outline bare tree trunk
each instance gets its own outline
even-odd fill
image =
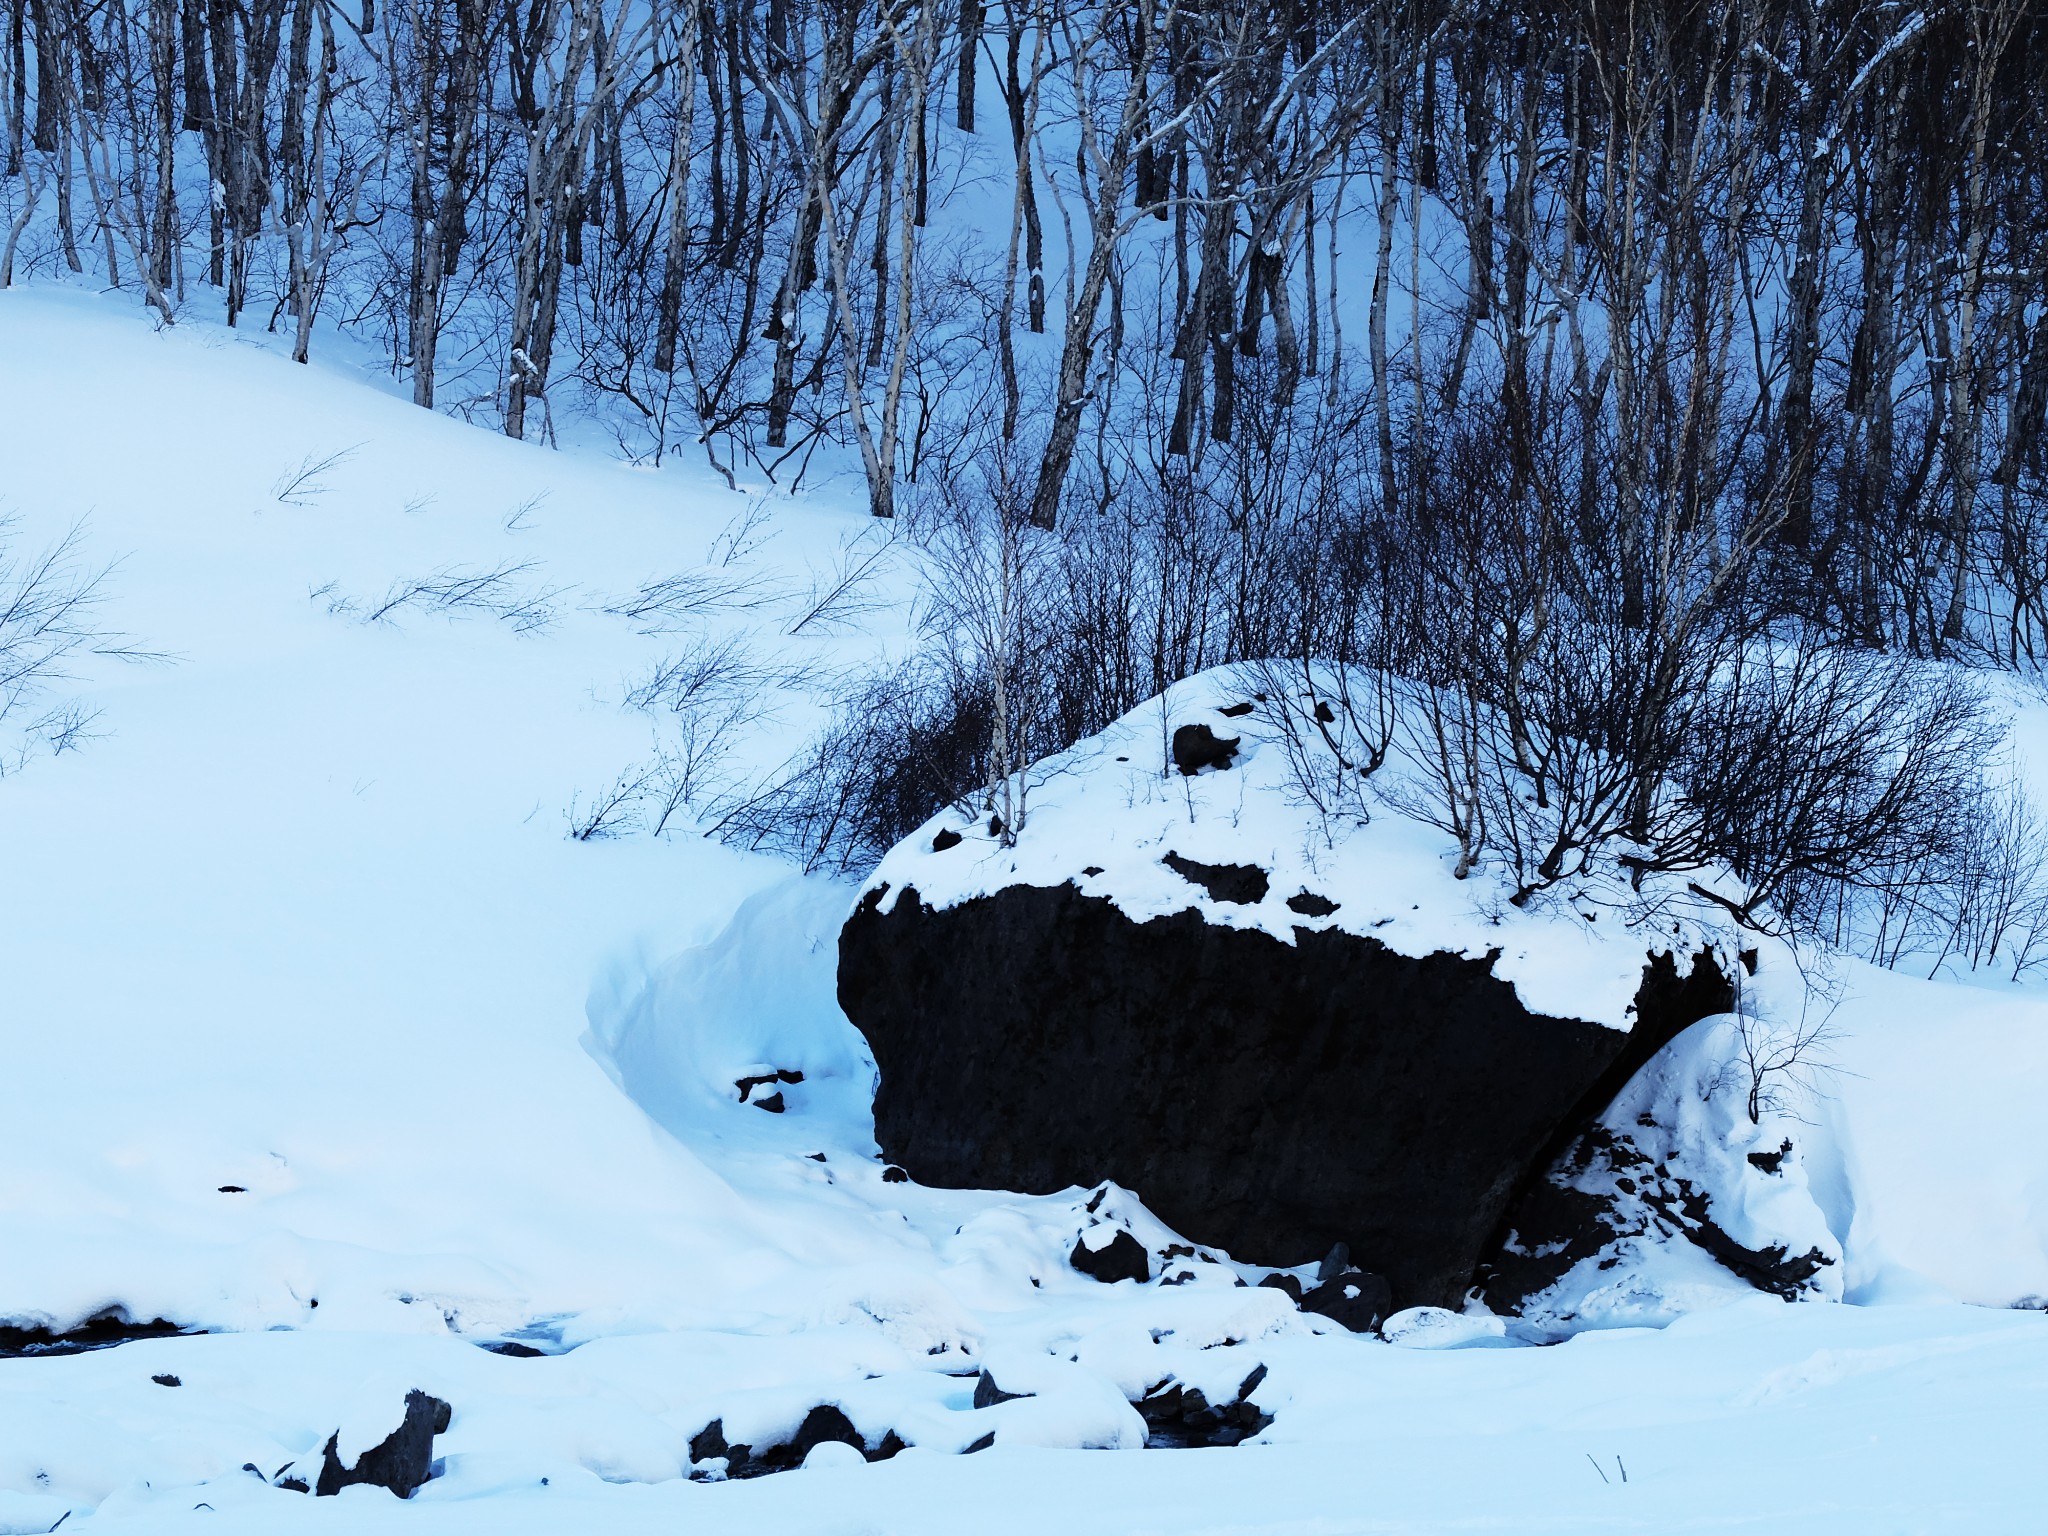
[[[689,188],[698,66],[695,44],[701,30],[700,0],[690,0],[688,14],[682,19],[674,45],[679,75],[677,117],[672,143],[667,188],[668,220],[660,303],[655,368],[666,374],[676,367],[676,349],[689,230]],[[715,166],[720,147],[716,135],[712,144]]]
[[[179,18],[175,0],[151,0],[148,32],[155,115],[153,221],[149,242],[152,256],[154,281],[159,290],[170,290],[174,280],[174,254],[179,232],[175,174],[175,155],[178,126],[178,84],[176,68]]]
[[[1970,116],[1960,217],[1962,239],[1955,265],[1955,324],[1945,360],[1951,505],[1949,595],[1940,633],[1941,641],[1952,644],[1964,639],[1980,465],[1981,422],[1984,406],[1978,378],[1977,331],[1989,233],[1989,144],[1999,64],[2018,24],[2021,8],[2017,0],[1993,0],[1967,9],[1972,57],[1968,82]]]
[[[485,60],[487,19],[482,0],[453,0],[454,45],[451,57],[439,46],[438,0],[409,0],[415,35],[423,40],[413,127],[412,207],[414,226],[410,324],[415,403],[429,409],[433,404],[444,291],[464,241],[472,146]],[[444,122],[446,126],[441,184],[435,184],[431,146]]]
[[[981,36],[984,23],[984,0],[962,0],[959,27],[959,53],[955,88],[956,124],[960,131],[971,133],[976,131],[975,98]]]
[[[23,185],[20,204],[8,228],[4,245],[0,245],[0,290],[12,287],[16,253],[21,237],[34,215],[45,180],[31,168],[25,165],[21,173]]]
[[[1043,266],[1043,236],[1035,192],[1031,150],[1038,96],[1038,63],[1044,44],[1044,27],[1038,25],[1033,50],[1033,66],[1028,83],[1020,73],[1023,29],[1014,13],[1009,21],[1004,94],[1010,124],[1016,183],[1016,204],[1023,218],[1028,324],[1034,335],[1045,330],[1046,296]]]
[[[1147,113],[1143,95],[1129,90],[1105,151],[1089,117],[1096,107],[1097,74],[1091,48],[1106,39],[1099,32],[1095,43],[1070,48],[1069,63],[1073,92],[1079,110],[1080,138],[1078,164],[1092,168],[1095,188],[1087,203],[1091,232],[1087,261],[1067,317],[1056,384],[1054,411],[1031,502],[1029,520],[1034,527],[1053,528],[1079,434],[1093,354],[1096,319],[1125,224],[1123,193],[1136,150],[1155,135],[1138,133]],[[1142,35],[1156,48],[1153,0],[1138,0],[1147,24]],[[1152,57],[1142,56],[1128,61],[1133,74],[1149,71]]]

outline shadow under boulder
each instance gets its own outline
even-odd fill
[[[1406,957],[1367,936],[1297,927],[1293,947],[1258,931],[1213,925],[1193,909],[1143,922],[1069,885],[1013,886],[936,911],[905,888],[885,913],[880,890],[865,898],[841,931],[837,994],[844,1012],[867,1037],[880,1070],[875,1131],[887,1158],[928,1185],[1049,1191],[1111,1179],[1137,1192],[1164,1222],[1241,1259],[1288,1266],[1319,1260],[1339,1244],[1392,1286],[1391,1306],[1460,1304],[1512,1202],[1655,1051],[1696,1019],[1729,1006],[1729,984],[1705,955],[1684,976],[1662,955],[1646,963],[1632,1031],[1530,1013],[1488,962],[1445,953]]]

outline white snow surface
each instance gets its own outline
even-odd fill
[[[414,408],[342,366],[294,368],[267,341],[194,324],[159,333],[118,300],[45,289],[0,293],[0,503],[31,550],[84,519],[86,558],[113,561],[105,619],[167,661],[90,664],[70,689],[98,714],[98,740],[0,779],[0,1321],[66,1328],[107,1308],[216,1331],[65,1357],[0,1359],[0,1530],[561,1532],[1130,1532],[2037,1531],[2035,1456],[2048,1384],[2048,1316],[2012,1304],[2048,1294],[2048,1010],[2038,998],[1838,968],[1834,1072],[1800,1111],[1803,1206],[1839,1250],[1842,1303],[1785,1304],[1724,1282],[1698,1287],[1665,1327],[1615,1326],[1535,1349],[1483,1313],[1406,1314],[1383,1343],[1299,1314],[1253,1270],[1200,1251],[1160,1263],[1173,1238],[1132,1193],[943,1191],[884,1181],[866,1109],[873,1062],[832,1001],[833,933],[857,892],[686,834],[574,843],[564,815],[649,752],[649,724],[619,707],[626,683],[684,640],[592,610],[653,576],[738,569],[773,599],[691,616],[690,627],[787,660],[847,666],[901,642],[915,567],[893,554],[861,625],[796,627],[807,578],[866,528],[859,503],[769,495],[769,539],[734,565],[705,563],[750,499],[690,468],[654,471],[522,445]],[[1041,784],[1017,871],[995,868],[987,842],[883,870],[931,900],[964,900],[978,879],[1068,879],[1060,820],[1128,902],[1205,903],[1158,855],[1231,863],[1264,837],[1277,911],[1204,913],[1291,931],[1283,899],[1306,886],[1395,947],[1493,949],[1530,1006],[1623,1025],[1640,953],[1594,924],[1484,910],[1450,880],[1440,839],[1389,815],[1362,830],[1371,859],[1301,844],[1301,824],[1254,796],[1227,841],[1188,817],[1267,772],[1252,735],[1238,773],[1164,779],[1160,725],[1133,716],[1129,807],[1107,775]],[[454,1405],[439,1475],[405,1505],[375,1487],[320,1500],[272,1486],[338,1433],[351,1454],[393,1428],[413,1387]],[[773,1439],[822,1402],[914,1448],[873,1466],[827,1451],[798,1471],[751,1481],[691,1481],[690,1438],[717,1416],[733,1441]],[[332,606],[431,571],[510,566],[557,614],[538,634],[476,614],[369,622]],[[1169,1379],[1226,1397],[1258,1367],[1266,1431],[1235,1449],[1146,1452],[1130,1399]],[[1133,1230],[1176,1284],[1095,1284],[1066,1264],[1075,1241],[1109,1224]],[[771,762],[817,718],[831,687],[785,696],[748,748]],[[1810,1005],[1795,969],[1766,956],[1755,1004],[1781,1018]],[[797,1070],[780,1116],[739,1101],[738,1078]],[[311,495],[278,499],[300,465],[348,449]],[[980,1368],[1022,1399],[972,1408]],[[514,1359],[477,1346],[511,1339],[543,1353]],[[1183,689],[1169,716],[1222,701]],[[1748,1133],[1706,1116],[1700,1136]]]

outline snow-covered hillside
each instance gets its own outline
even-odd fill
[[[423,1530],[1159,1531],[2032,1531],[2040,1520],[2032,1463],[2048,1376],[2048,1264],[2048,1002],[1842,965],[1817,1003],[1793,966],[1765,964],[1756,1003],[1781,1023],[1828,1009],[1838,1070],[1793,1097],[1811,1202],[1840,1256],[1842,1304],[1787,1305],[1710,1274],[1661,1331],[1624,1307],[1557,1348],[1517,1347],[1494,1318],[1415,1317],[1395,1342],[1361,1339],[1295,1309],[1251,1268],[1190,1258],[1185,1285],[1097,1284],[1066,1262],[1084,1230],[1120,1223],[1156,1251],[1172,1240],[1129,1194],[944,1192],[887,1180],[870,1138],[871,1059],[832,1001],[833,941],[855,891],[688,833],[572,839],[610,790],[661,753],[661,725],[623,702],[655,665],[696,642],[733,639],[769,677],[732,760],[772,764],[822,716],[837,674],[900,643],[916,578],[910,551],[885,549],[853,602],[817,616],[818,599],[877,543],[861,500],[738,492],[691,465],[653,471],[517,443],[418,409],[340,367],[294,367],[266,343],[195,323],[156,333],[126,305],[40,289],[0,293],[0,500],[17,558],[82,527],[81,560],[112,563],[101,619],[160,660],[90,660],[67,690],[96,712],[97,738],[0,781],[0,1322],[62,1331],[109,1309],[211,1332],[66,1357],[0,1359],[0,1533],[46,1529]],[[359,1450],[391,1430],[412,1387],[453,1405],[441,1475],[404,1506],[374,1487],[319,1501],[271,1484],[333,1435]],[[731,1443],[770,1444],[821,1403],[912,1448],[874,1466],[825,1446],[803,1471],[749,1481],[691,1482],[692,1440],[716,1418]],[[1264,1368],[1250,1398],[1271,1423],[1246,1446],[1151,1452],[1133,1399],[1168,1381],[1228,1396]],[[676,576],[695,598],[651,619],[603,611]],[[741,1101],[741,1081],[781,1072],[782,1114]],[[1530,933],[1529,976],[1558,987],[1556,954]],[[975,1408],[980,1373],[1026,1396]]]

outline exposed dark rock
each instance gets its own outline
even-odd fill
[[[906,889],[886,916],[870,895],[842,930],[837,996],[848,1017],[865,1032],[880,1068],[875,1130],[886,1155],[928,1185],[1048,1192],[1110,1178],[1133,1190],[1169,1225],[1242,1259],[1286,1266],[1316,1260],[1341,1240],[1388,1281],[1397,1304],[1460,1305],[1513,1200],[1606,1105],[1646,1058],[1694,1020],[1729,1007],[1729,985],[1703,956],[1686,979],[1662,956],[1645,967],[1633,1032],[1531,1014],[1483,959],[1401,956],[1370,937],[1300,927],[1291,947],[1262,933],[1207,924],[1194,909],[1139,924],[1106,900],[1069,886],[1015,887],[935,912]]]
[[[1033,1395],[1026,1393],[1013,1393],[1002,1390],[988,1370],[983,1370],[978,1378],[971,1405],[976,1409],[988,1408],[1005,1401],[1015,1400]]]
[[[1245,701],[1233,705],[1220,707],[1217,712],[1227,718],[1240,718],[1253,712],[1255,705],[1249,701]]]
[[[1676,1212],[1667,1212],[1685,1236],[1724,1266],[1759,1289],[1791,1301],[1802,1293],[1813,1277],[1835,1261],[1816,1247],[1796,1256],[1782,1243],[1755,1250],[1738,1242],[1713,1219],[1707,1194],[1681,1178]]]
[[[822,1404],[812,1408],[805,1416],[792,1439],[784,1444],[758,1449],[752,1459],[760,1471],[778,1471],[800,1466],[813,1449],[830,1440],[849,1445],[865,1454],[866,1448],[863,1439],[844,1411],[835,1405]]]
[[[1299,1305],[1305,1293],[1301,1281],[1292,1274],[1277,1271],[1264,1277],[1259,1283],[1260,1287],[1280,1289]]]
[[[883,1183],[903,1183],[909,1181],[909,1175],[906,1170],[896,1165],[892,1164],[885,1167],[882,1175]]]
[[[108,1348],[137,1340],[181,1336],[192,1332],[162,1318],[133,1323],[122,1308],[110,1308],[61,1333],[42,1325],[0,1324],[0,1358],[47,1355],[67,1355]]]
[[[1597,1256],[1616,1238],[1646,1235],[1682,1236],[1755,1288],[1790,1300],[1805,1294],[1812,1278],[1835,1261],[1816,1247],[1795,1255],[1782,1243],[1755,1250],[1735,1240],[1714,1218],[1710,1193],[1645,1153],[1628,1135],[1598,1124],[1588,1127],[1549,1171],[1529,1188],[1512,1209],[1511,1226],[1515,1241],[1493,1255],[1484,1281],[1486,1301],[1497,1310],[1518,1309],[1586,1259]],[[1595,1166],[1612,1173],[1616,1194],[1604,1195],[1574,1187],[1573,1180]],[[1792,1148],[1788,1140],[1776,1153],[1749,1154],[1749,1162],[1774,1175]]]
[[[1185,1386],[1169,1378],[1133,1404],[1147,1423],[1147,1448],[1191,1448],[1235,1445],[1271,1425],[1272,1417],[1247,1400],[1268,1373],[1263,1363],[1252,1370],[1230,1401],[1211,1405],[1199,1388]]]
[[[1090,1249],[1083,1238],[1078,1238],[1068,1260],[1073,1268],[1101,1282],[1110,1283],[1127,1279],[1146,1281],[1151,1277],[1149,1254],[1128,1230],[1118,1230],[1115,1236],[1099,1249]]]
[[[959,833],[949,828],[941,829],[934,837],[931,845],[934,852],[942,852],[959,845],[963,840]]]
[[[352,1467],[344,1467],[337,1456],[338,1433],[330,1436],[322,1452],[322,1465],[313,1491],[316,1496],[333,1496],[344,1487],[364,1484],[385,1487],[402,1498],[408,1498],[433,1475],[433,1439],[448,1429],[453,1414],[449,1403],[415,1388],[406,1395],[404,1416],[398,1428],[377,1445],[363,1452]]]
[[[181,1378],[174,1374],[168,1373],[153,1374],[151,1378],[153,1383],[168,1387],[178,1387],[182,1385]]]
[[[1314,918],[1329,916],[1339,909],[1339,904],[1319,894],[1304,891],[1288,898],[1286,906],[1298,914]]]
[[[1301,1310],[1325,1316],[1354,1332],[1374,1332],[1393,1310],[1391,1289],[1385,1277],[1351,1268],[1345,1268],[1317,1285],[1300,1298]]]
[[[1778,1149],[1768,1152],[1751,1152],[1746,1155],[1746,1159],[1750,1164],[1766,1174],[1776,1175],[1780,1172],[1784,1160],[1793,1150],[1792,1142],[1785,1138]]]
[[[1264,900],[1269,888],[1267,872],[1257,866],[1208,864],[1188,859],[1175,852],[1167,852],[1161,862],[1190,882],[1204,888],[1213,900],[1237,904],[1252,904]]]
[[[692,1462],[697,1463],[720,1458],[731,1460],[735,1448],[743,1454],[750,1449],[745,1446],[733,1447],[725,1438],[722,1418],[715,1419],[690,1438],[689,1455]]]
[[[218,1186],[217,1192],[228,1194],[237,1194],[247,1192],[246,1187],[232,1184]]]
[[[839,1442],[853,1447],[871,1462],[890,1458],[906,1448],[906,1443],[892,1429],[871,1449],[843,1410],[834,1404],[821,1404],[809,1409],[790,1440],[757,1447],[742,1443],[727,1443],[722,1418],[713,1421],[689,1439],[689,1453],[692,1464],[723,1458],[726,1477],[738,1480],[799,1468],[813,1449],[826,1442]]]
[[[973,1454],[991,1448],[994,1443],[994,1432],[985,1434],[964,1448],[963,1454]]]
[[[545,1358],[546,1352],[530,1345],[514,1340],[492,1340],[482,1342],[480,1346],[487,1351],[503,1356],[514,1358]]]
[[[1203,722],[1179,726],[1171,737],[1171,752],[1173,763],[1184,776],[1192,776],[1206,768],[1227,769],[1237,754],[1241,738],[1219,738],[1211,727]]]
[[[771,1073],[743,1077],[734,1081],[740,1102],[748,1102],[756,1089],[774,1084],[800,1084],[805,1080],[802,1071],[787,1069],[778,1069]],[[751,1099],[754,1104],[765,1107],[764,1101],[760,1099]]]
[[[779,1090],[750,1101],[753,1106],[768,1112],[779,1114],[785,1112],[786,1106],[783,1094]]]

